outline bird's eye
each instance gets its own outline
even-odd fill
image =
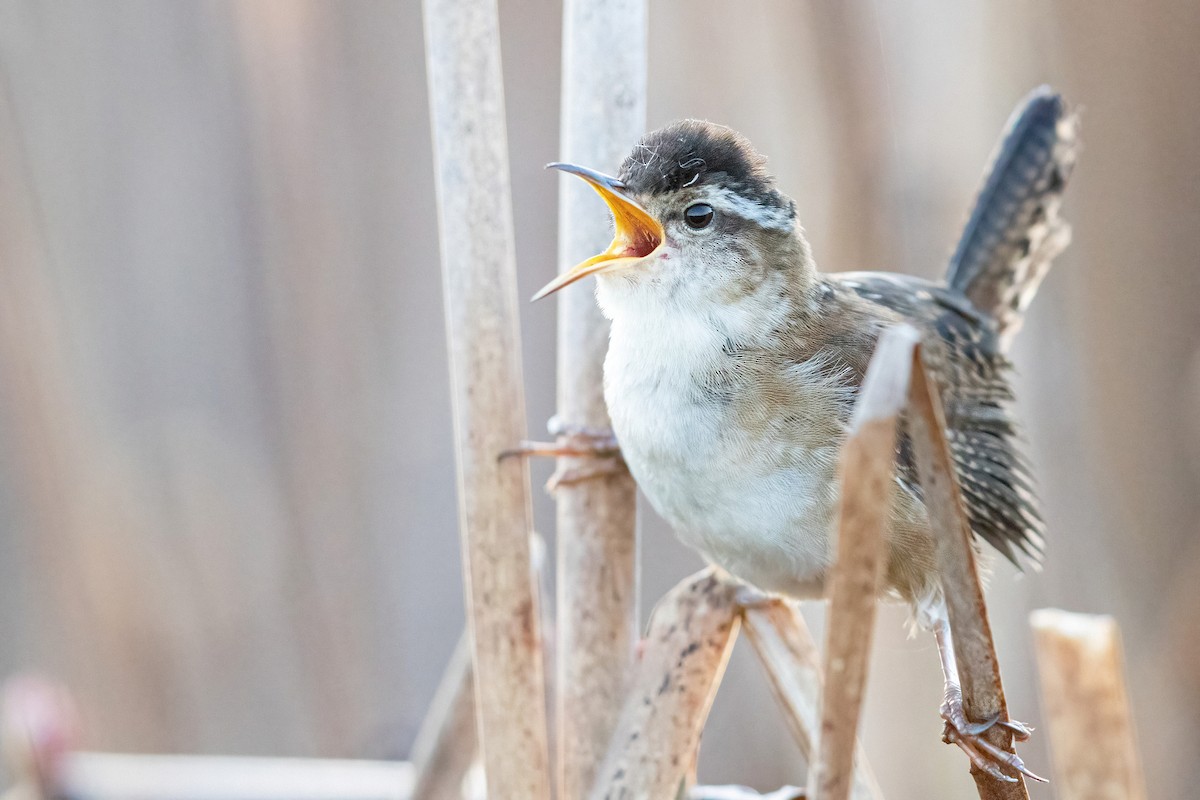
[[[697,203],[688,207],[683,214],[687,225],[693,229],[699,230],[707,227],[712,223],[714,216],[714,211],[712,207],[705,203]]]

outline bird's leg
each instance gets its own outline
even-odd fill
[[[1001,749],[981,736],[992,727],[998,725],[1009,730],[1017,742],[1029,739],[1032,729],[1020,722],[1002,719],[998,715],[980,723],[971,723],[966,718],[950,627],[944,618],[935,623],[934,629],[945,682],[944,700],[940,710],[945,723],[943,742],[955,744],[964,751],[975,766],[998,780],[1014,783],[1016,779],[1004,773],[999,767],[1006,766],[1040,783],[1046,780],[1028,770],[1019,756]]]
[[[546,489],[552,492],[560,486],[578,483],[585,480],[621,473],[626,469],[614,434],[610,428],[597,428],[565,422],[559,416],[553,416],[547,424],[548,432],[556,438],[554,443],[523,441],[515,448],[503,451],[499,456],[500,461],[512,457],[569,457],[593,459],[590,463],[567,467],[560,462],[556,470],[547,483]]]
[[[781,601],[778,597],[767,593],[749,584],[742,583],[738,588],[735,595],[735,603],[743,610],[761,609]]]

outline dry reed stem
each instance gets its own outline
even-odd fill
[[[894,479],[896,425],[907,398],[913,353],[920,336],[910,325],[897,325],[881,334],[852,417],[851,432],[842,449],[837,559],[830,579],[830,603],[820,732],[816,756],[809,767],[808,794],[814,800],[845,800],[850,797],[854,774],[858,724],[866,681],[876,608],[886,561],[886,536]]]
[[[736,599],[738,585],[710,567],[682,581],[665,596],[655,609],[645,641],[644,650],[606,756],[597,772],[597,781],[590,795],[595,800],[634,798],[641,800],[666,800],[674,798],[697,753],[701,732],[734,642],[740,618]]]
[[[72,752],[64,761],[56,794],[76,800],[409,800],[420,796],[412,792],[414,771],[409,763],[349,760],[122,754]]]
[[[907,418],[916,463],[936,543],[936,556],[944,593],[957,663],[965,713],[970,721],[982,721],[997,715],[1007,720],[1008,713],[982,589],[976,566],[972,534],[959,488],[946,435],[942,406],[936,387],[926,373],[919,349],[913,354],[913,373],[910,392],[910,411]],[[971,771],[981,800],[1027,800],[1028,794],[1023,777],[1018,774],[1015,784],[999,781],[972,765]],[[1013,752],[1011,731],[996,724],[983,735],[988,741],[1002,750]]]
[[[462,800],[464,779],[478,754],[473,677],[469,637],[464,635],[458,644],[444,674],[412,749],[412,758],[414,773],[413,796],[427,800]]]
[[[1057,796],[1060,800],[1143,800],[1147,798],[1125,679],[1119,626],[1112,617],[1071,613],[1051,608],[1034,611],[1030,618],[1048,724]]]
[[[743,628],[765,669],[772,692],[784,710],[787,724],[806,759],[812,763],[820,721],[820,698],[822,691],[822,675],[820,653],[801,615],[793,605],[783,600],[776,601],[743,610]],[[850,795],[853,800],[880,800],[882,793],[859,743],[854,756],[855,766]]]
[[[526,463],[516,459],[498,460],[498,453],[524,437],[525,419],[517,319],[516,276],[496,0],[424,0],[426,47],[439,208],[444,292],[454,414],[465,585],[473,651],[480,742],[490,797],[541,800],[550,796],[548,738],[539,605],[531,567],[529,478]]]
[[[626,470],[558,487],[555,492],[557,504],[557,759],[559,800],[585,797],[613,733],[628,683],[631,658],[639,630],[635,484]],[[613,173],[645,127],[647,0],[568,0],[564,3],[561,158]],[[602,389],[602,366],[607,348],[609,325],[597,309],[590,280],[587,285],[568,287],[558,294],[558,416],[567,423],[602,429],[610,424]],[[594,192],[580,181],[563,179],[560,185],[559,258],[565,268],[605,249],[612,234],[608,215]],[[577,458],[561,460],[559,470],[587,466]],[[620,46],[614,48],[611,34],[620,30]]]

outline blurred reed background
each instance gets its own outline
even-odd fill
[[[87,747],[128,751],[403,756],[463,624],[454,482],[419,2],[371,0],[264,2],[5,2],[0,18],[0,673],[34,669],[67,681],[81,706]],[[992,580],[990,604],[1012,709],[1036,726],[1039,716],[1026,613],[1045,604],[1116,614],[1122,623],[1151,796],[1185,797],[1200,778],[1200,428],[1200,184],[1199,4],[1182,0],[897,2],[875,0],[735,3],[652,1],[649,122],[696,115],[738,127],[768,154],[785,190],[794,195],[823,269],[885,268],[939,276],[998,130],[1028,88],[1049,81],[1083,109],[1083,152],[1067,204],[1076,242],[1047,279],[1016,350],[1022,404],[1042,480],[1051,548],[1045,572],[1019,578],[1001,565]],[[540,167],[557,156],[560,7],[541,0],[501,7],[520,283],[527,296],[555,273],[556,180]],[[963,757],[939,742],[940,673],[931,636],[907,640],[898,608],[881,616],[865,721],[865,745],[889,798],[966,796],[972,789]],[[769,787],[801,780],[803,767],[752,659],[739,650],[715,708],[702,753],[701,779]],[[523,331],[531,431],[553,414],[554,302],[525,307]],[[644,607],[698,563],[644,510]],[[1043,735],[1022,750],[1034,771],[1049,773]],[[539,529],[552,534],[552,501],[535,493]]]

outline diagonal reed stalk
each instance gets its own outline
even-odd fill
[[[848,800],[855,785],[856,737],[864,692],[877,602],[886,561],[886,533],[893,486],[896,427],[907,398],[913,351],[920,337],[910,325],[898,325],[884,332],[872,357],[852,419],[850,434],[842,448],[837,558],[828,589],[830,604],[819,744],[809,772],[808,795],[814,800]]]
[[[413,796],[428,800],[461,800],[464,778],[475,760],[478,748],[475,714],[475,697],[469,637],[464,635],[460,640],[443,676],[412,749],[414,780]]]
[[[805,758],[812,763],[816,754],[816,742],[821,726],[820,708],[823,680],[821,656],[804,620],[794,605],[781,599],[769,603],[745,609],[743,613],[744,630],[766,672],[771,689],[784,712],[785,720]],[[854,771],[851,781],[850,796],[853,800],[881,800],[883,794],[871,770],[862,747],[859,743],[853,755]]]
[[[740,620],[737,599],[738,585],[712,566],[684,580],[661,599],[653,615],[640,660],[606,756],[598,770],[596,783],[590,795],[592,800],[617,800],[625,798],[673,799],[694,763],[703,727],[734,643]]]
[[[936,542],[936,555],[946,603],[963,697],[964,710],[970,720],[983,720],[999,715],[999,719],[1009,719],[999,668],[974,552],[973,537],[957,480],[946,434],[944,415],[936,386],[927,374],[918,349],[913,356],[913,373],[909,397],[910,409],[907,419],[920,479]],[[972,765],[972,771],[981,800],[1029,800],[1023,777],[1018,773],[1014,783],[1001,782]],[[984,734],[988,741],[1003,750],[1013,753],[1012,733],[1002,726],[995,725]]]

